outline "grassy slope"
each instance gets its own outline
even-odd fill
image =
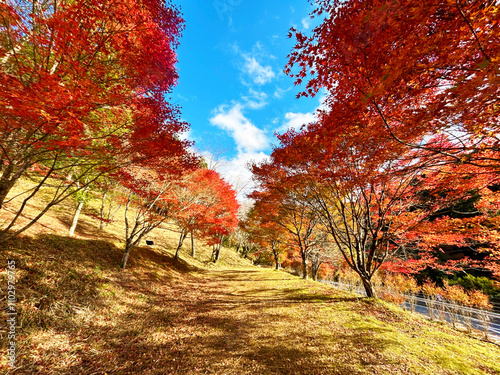
[[[189,257],[187,245],[178,264],[171,257],[176,238],[169,231],[159,230],[151,238],[155,240],[155,248],[139,247],[132,252],[129,268],[123,272],[117,269],[122,253],[119,224],[104,233],[97,232],[93,219],[84,215],[76,238],[61,236],[71,215],[71,205],[53,210],[46,220],[32,230],[30,234],[7,244],[0,254],[0,264],[6,264],[6,258],[17,258],[17,286],[19,322],[22,326],[18,331],[17,370],[8,373],[26,374],[305,374],[500,374],[500,347],[454,331],[445,325],[428,322],[386,303],[360,298],[311,281],[303,281],[286,273],[252,267],[229,250],[223,249],[221,264],[213,266],[208,261],[210,249],[200,248],[196,261]],[[7,370],[6,359],[3,355],[0,359],[0,372]],[[6,285],[4,271],[0,276],[0,285]],[[2,352],[5,353],[5,337],[1,337]]]

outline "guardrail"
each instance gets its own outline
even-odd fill
[[[407,301],[400,306],[408,310],[440,320],[445,320],[454,325],[459,324],[482,331],[486,334],[500,338],[500,314],[492,311],[477,309],[452,303],[445,301],[431,300],[415,296],[404,295]],[[325,280],[320,281],[334,286],[340,289],[350,291],[364,296],[366,294],[363,288],[343,283]]]

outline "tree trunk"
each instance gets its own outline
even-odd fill
[[[30,165],[29,160],[26,160],[16,166],[19,168],[16,172],[14,169],[15,164],[11,162],[11,163],[4,164],[4,159],[3,154],[0,160],[3,164],[0,170],[0,209],[2,208],[5,200],[10,191],[19,179],[24,173]]]
[[[278,270],[280,267],[279,259],[278,258],[278,254],[274,254],[275,264],[275,270]]]
[[[218,243],[216,246],[216,250],[214,258],[214,263],[216,263],[219,259],[220,253],[221,243]]]
[[[312,263],[311,265],[312,279],[315,281],[317,281],[318,271],[319,273],[320,264],[318,264]]]
[[[101,203],[100,214],[100,223],[99,228],[102,232],[104,225],[104,215],[105,203],[106,197],[108,193],[106,190],[103,194]]]
[[[313,252],[310,256],[311,266],[311,276],[314,281],[317,281],[317,279],[320,267],[321,267],[322,261],[318,253]]]
[[[194,233],[194,232],[195,231],[191,231],[191,256],[194,258],[196,254],[195,251]]]
[[[217,244],[214,245],[213,250],[212,257],[213,263],[216,263],[218,261],[220,254],[221,245],[223,240],[223,236],[222,236]]]
[[[366,294],[367,297],[372,298],[376,297],[376,293],[370,279],[369,279],[365,277],[361,276],[361,278]]]
[[[73,236],[76,228],[81,210],[86,202],[86,200],[85,195],[89,188],[89,186],[87,186],[81,191],[83,195],[79,200],[77,199],[78,204],[77,207],[76,211],[73,218],[72,224],[69,230],[69,236]],[[77,187],[81,187],[78,181],[77,186]],[[67,177],[70,178],[70,176]]]
[[[8,194],[14,185],[15,181],[11,180],[13,181],[7,181],[0,184],[0,209],[1,209],[6,198]]]
[[[302,261],[302,278],[304,279],[308,279],[307,255],[306,254],[303,250],[301,253]]]
[[[214,244],[212,248],[212,252],[211,261],[214,263],[216,263],[217,259],[216,258],[217,249],[217,245]]]
[[[125,251],[123,255],[120,267],[123,269],[126,267],[130,253],[132,246],[127,240],[127,242],[125,247]]]
[[[72,237],[76,228],[78,221],[79,215],[84,204],[84,202],[79,202],[73,218],[72,224],[69,230],[69,236]]]
[[[175,254],[175,259],[178,260],[179,258],[179,252],[183,244],[183,242],[186,236],[187,236],[187,232],[184,230],[182,230],[181,233],[179,241]]]

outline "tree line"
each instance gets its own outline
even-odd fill
[[[309,35],[292,28],[289,36],[297,40],[284,71],[298,84],[306,83],[298,97],[326,94],[323,108],[317,111],[317,120],[277,136],[280,142],[267,161],[251,166],[257,189],[250,196],[255,203],[244,228],[253,241],[274,254],[278,242],[301,259],[303,276],[307,278],[310,261],[314,278],[321,257],[331,257],[334,252],[359,276],[368,296],[374,296],[373,279],[381,268],[402,272],[417,272],[429,268],[451,271],[480,268],[494,277],[500,276],[500,241],[499,232],[500,194],[499,109],[500,13],[495,1],[455,1],[317,0],[311,16],[319,22]],[[447,259],[442,255],[449,246],[466,249],[473,254],[457,259]]]
[[[200,158],[191,151],[192,143],[183,139],[182,135],[190,126],[180,119],[180,109],[166,99],[178,80],[176,47],[184,25],[181,13],[174,5],[161,0],[126,0],[82,1],[48,0],[37,1],[9,0],[0,4],[0,193],[0,243],[22,234],[34,224],[52,207],[73,196],[78,202],[70,232],[73,236],[80,211],[92,192],[99,192],[103,202],[98,217],[102,227],[110,221],[119,205],[124,209],[125,247],[121,266],[125,267],[132,247],[136,245],[152,230],[168,220],[177,223],[181,235],[175,257],[187,235],[197,233],[214,246],[214,261],[218,256],[217,246],[236,225],[238,205],[234,191],[217,172],[207,169]],[[26,209],[35,201],[44,205],[26,221]]]

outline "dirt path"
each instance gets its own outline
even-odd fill
[[[179,303],[184,309],[172,323],[178,337],[171,349],[176,355],[168,365],[168,373],[258,374],[354,374],[357,370],[345,364],[345,345],[337,345],[336,360],[332,362],[333,353],[324,346],[324,339],[334,331],[345,331],[336,323],[323,321],[320,310],[326,308],[333,303],[342,305],[361,302],[341,292],[327,296],[321,294],[321,286],[313,291],[301,280],[282,273],[263,272],[258,270],[209,272],[197,281]],[[325,288],[329,294],[333,292],[330,288]]]
[[[313,282],[307,282],[282,272],[273,272],[269,270],[252,269],[244,270],[208,272],[172,289],[168,294],[158,296],[163,317],[167,316],[168,325],[158,325],[153,335],[158,341],[157,347],[130,347],[133,353],[143,352],[150,360],[140,369],[143,374],[394,374],[470,374],[476,371],[467,367],[473,353],[459,353],[447,339],[439,336],[439,329],[429,337],[418,324],[423,322],[409,314],[398,315],[377,304]],[[441,368],[441,363],[460,356],[454,370]],[[450,344],[448,348],[441,348],[433,353],[433,347]],[[135,361],[126,371],[131,371],[139,365]],[[485,365],[485,373],[496,373]],[[429,355],[422,355],[422,350],[429,350]],[[430,355],[435,362],[429,361]]]

